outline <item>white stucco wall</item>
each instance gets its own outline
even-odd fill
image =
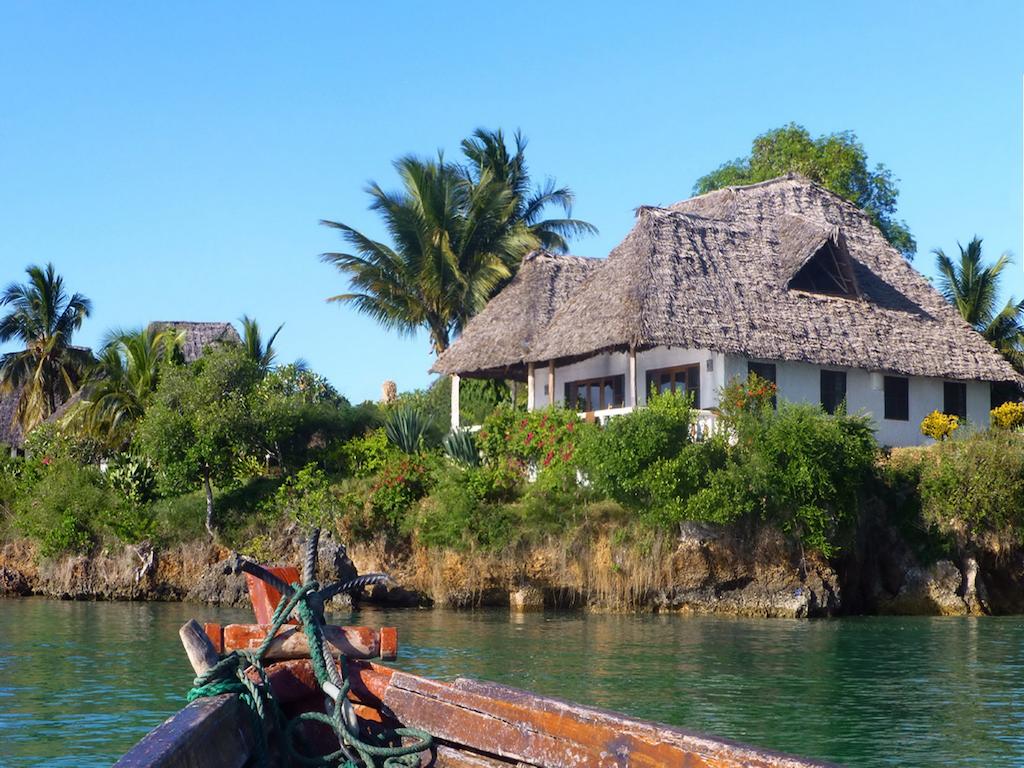
[[[845,371],[847,375],[847,408],[850,413],[865,412],[871,415],[876,427],[876,438],[880,444],[891,446],[919,445],[931,441],[920,434],[920,423],[927,414],[944,408],[944,379],[920,377],[908,377],[909,417],[908,421],[884,420],[884,398],[883,377],[864,370],[827,367],[827,370]],[[820,373],[822,366],[791,362],[775,362],[779,398],[792,402],[820,403]],[[967,420],[971,424],[983,429],[989,425],[990,385],[986,382],[966,382],[967,400]],[[729,379],[738,376],[745,378],[747,373],[747,359],[729,355],[725,366]]]
[[[876,438],[880,444],[892,446],[918,445],[930,441],[919,433],[920,422],[927,414],[944,406],[943,378],[909,377],[909,420],[901,421],[884,419],[884,400],[883,377],[860,369],[829,368],[829,370],[844,370],[847,375],[847,406],[850,413],[865,412],[871,415],[876,427]],[[699,363],[701,370],[701,409],[717,406],[719,392],[726,382],[738,377],[746,379],[748,358],[700,350],[659,347],[637,353],[637,395],[640,406],[646,404],[646,375],[649,370]],[[625,398],[629,403],[628,354],[623,352],[601,354],[573,364],[556,367],[554,398],[555,404],[564,405],[564,389],[567,382],[612,375],[626,375]],[[793,402],[820,403],[820,367],[804,363],[767,361],[775,363],[779,398]],[[966,382],[968,422],[982,428],[989,424],[990,386],[987,382]],[[535,367],[535,407],[542,408],[552,402],[548,392],[548,367],[542,364]]]

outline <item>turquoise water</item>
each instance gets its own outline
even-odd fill
[[[1024,618],[856,618],[826,621],[740,620],[670,616],[589,616],[561,612],[512,617],[506,612],[364,611],[343,622],[398,626],[402,655],[397,666],[442,679],[463,675],[489,679],[759,745],[858,766],[984,766],[995,768],[1024,765]],[[186,619],[248,621],[249,612],[190,605],[60,602],[32,599],[0,601],[0,766],[105,766],[181,705],[192,676],[177,641],[177,629]]]

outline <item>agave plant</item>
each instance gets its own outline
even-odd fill
[[[386,435],[389,441],[403,452],[409,454],[414,454],[422,449],[433,426],[432,419],[417,409],[407,406],[401,406],[391,411],[385,420],[384,427]]]
[[[456,463],[470,467],[478,467],[481,462],[480,452],[473,433],[466,430],[452,430],[444,439],[442,444],[446,455]]]

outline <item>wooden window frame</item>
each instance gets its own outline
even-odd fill
[[[820,369],[819,380],[820,403],[823,410],[833,416],[846,401],[848,388],[847,389],[848,380],[846,371],[840,371],[829,369]],[[832,403],[826,403],[826,393],[831,398],[832,393],[826,391],[826,380],[831,378],[834,381],[842,381],[842,398],[836,402]]]
[[[883,383],[883,397],[884,401],[883,410],[884,419],[895,421],[909,421],[909,378],[897,376],[884,376]],[[902,385],[903,391],[899,393],[890,391],[890,387],[896,387]],[[896,408],[902,404],[902,412]],[[894,398],[896,402],[891,402]],[[902,403],[899,402],[902,397]]]
[[[679,373],[685,374],[686,392],[694,392],[693,408],[699,409],[701,388],[700,383],[701,367],[700,362],[647,370],[645,374],[646,394],[649,397],[653,387],[661,393],[659,380],[663,375],[671,375],[670,392],[675,393]],[[691,377],[695,378],[696,386],[691,389],[690,384]]]
[[[579,412],[589,413],[606,409],[624,407],[625,403],[625,374],[617,374],[565,382],[564,389],[566,407]],[[595,385],[599,387],[600,394],[599,407],[594,408],[589,401],[589,388]],[[618,400],[618,404],[604,404],[605,386],[611,384],[613,401]],[[579,399],[579,391],[582,386],[588,394],[584,398],[584,407],[580,408]]]
[[[944,381],[943,394],[943,413],[950,415],[958,415],[962,421],[967,419],[967,391],[965,382],[949,381]],[[950,388],[955,388],[960,393],[962,393],[962,397],[959,396],[955,399],[962,400],[962,411],[954,410],[950,407]]]

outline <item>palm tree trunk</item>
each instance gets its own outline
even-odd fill
[[[207,531],[211,538],[215,538],[215,533],[212,522],[213,518],[214,504],[209,465],[204,465],[203,472],[203,479],[206,498],[206,507],[205,526]]]

